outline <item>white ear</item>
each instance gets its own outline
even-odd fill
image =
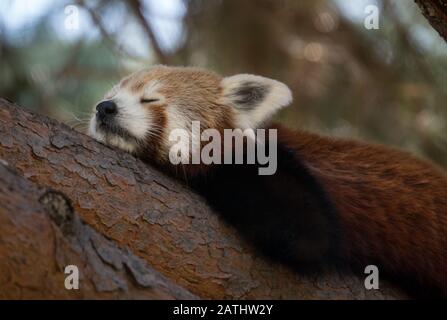
[[[284,84],[275,80],[259,76],[247,74],[240,74],[228,77],[222,80],[221,84],[223,91],[223,95],[222,99],[224,104],[231,106],[235,109],[238,125],[242,128],[255,128],[271,118],[275,112],[291,103],[293,98],[290,89]]]

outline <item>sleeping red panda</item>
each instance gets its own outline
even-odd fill
[[[277,124],[264,125],[275,112],[291,103],[292,95],[288,87],[282,83],[265,77],[243,74],[223,78],[217,74],[194,68],[156,66],[135,73],[121,80],[96,107],[90,123],[89,134],[99,141],[125,150],[182,180],[203,195],[213,207],[247,239],[269,257],[305,270],[317,270],[328,263],[341,266],[345,264],[363,268],[367,265],[377,265],[380,271],[402,280],[423,295],[433,293],[443,296],[447,295],[447,175],[440,168],[416,158],[407,153],[383,146],[344,139],[335,139],[301,131],[294,131]],[[201,130],[213,128],[222,133],[227,129],[277,129],[276,172],[271,175],[260,175],[258,169],[263,166],[257,161],[251,164],[174,164],[170,159],[170,150],[175,144],[169,133],[179,128],[194,136],[192,121],[199,121]],[[229,151],[222,147],[222,153]]]

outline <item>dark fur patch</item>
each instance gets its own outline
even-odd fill
[[[256,107],[264,100],[268,93],[270,89],[268,85],[257,83],[253,81],[248,81],[241,83],[241,85],[233,91],[230,95],[236,107],[246,109],[252,109]]]
[[[226,221],[236,227],[244,237],[256,246],[267,256],[274,260],[289,263],[301,271],[316,271],[332,262],[340,262],[340,233],[336,211],[325,192],[301,162],[296,158],[295,154],[286,148],[279,146],[278,155],[278,170],[273,176],[258,176],[258,165],[243,164],[239,165],[217,165],[205,176],[198,176],[188,182],[205,197],[211,206],[224,217]]]

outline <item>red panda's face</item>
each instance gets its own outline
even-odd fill
[[[192,121],[199,121],[201,130],[212,128],[219,130],[238,128],[256,128],[271,117],[274,112],[291,102],[291,92],[284,84],[264,77],[244,74],[223,78],[211,72],[193,68],[156,66],[135,73],[123,79],[106,94],[103,100],[99,102],[90,122],[89,134],[97,140],[124,150],[162,163],[168,160],[169,149],[175,142],[170,140],[170,134],[173,130],[181,129],[192,135]]]

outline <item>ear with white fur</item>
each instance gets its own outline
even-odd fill
[[[275,112],[291,103],[293,98],[290,89],[284,84],[275,80],[259,76],[247,74],[240,74],[229,77],[225,77],[221,83],[223,91],[223,103],[234,108],[236,112],[238,125],[243,128],[255,128],[271,118]]]

